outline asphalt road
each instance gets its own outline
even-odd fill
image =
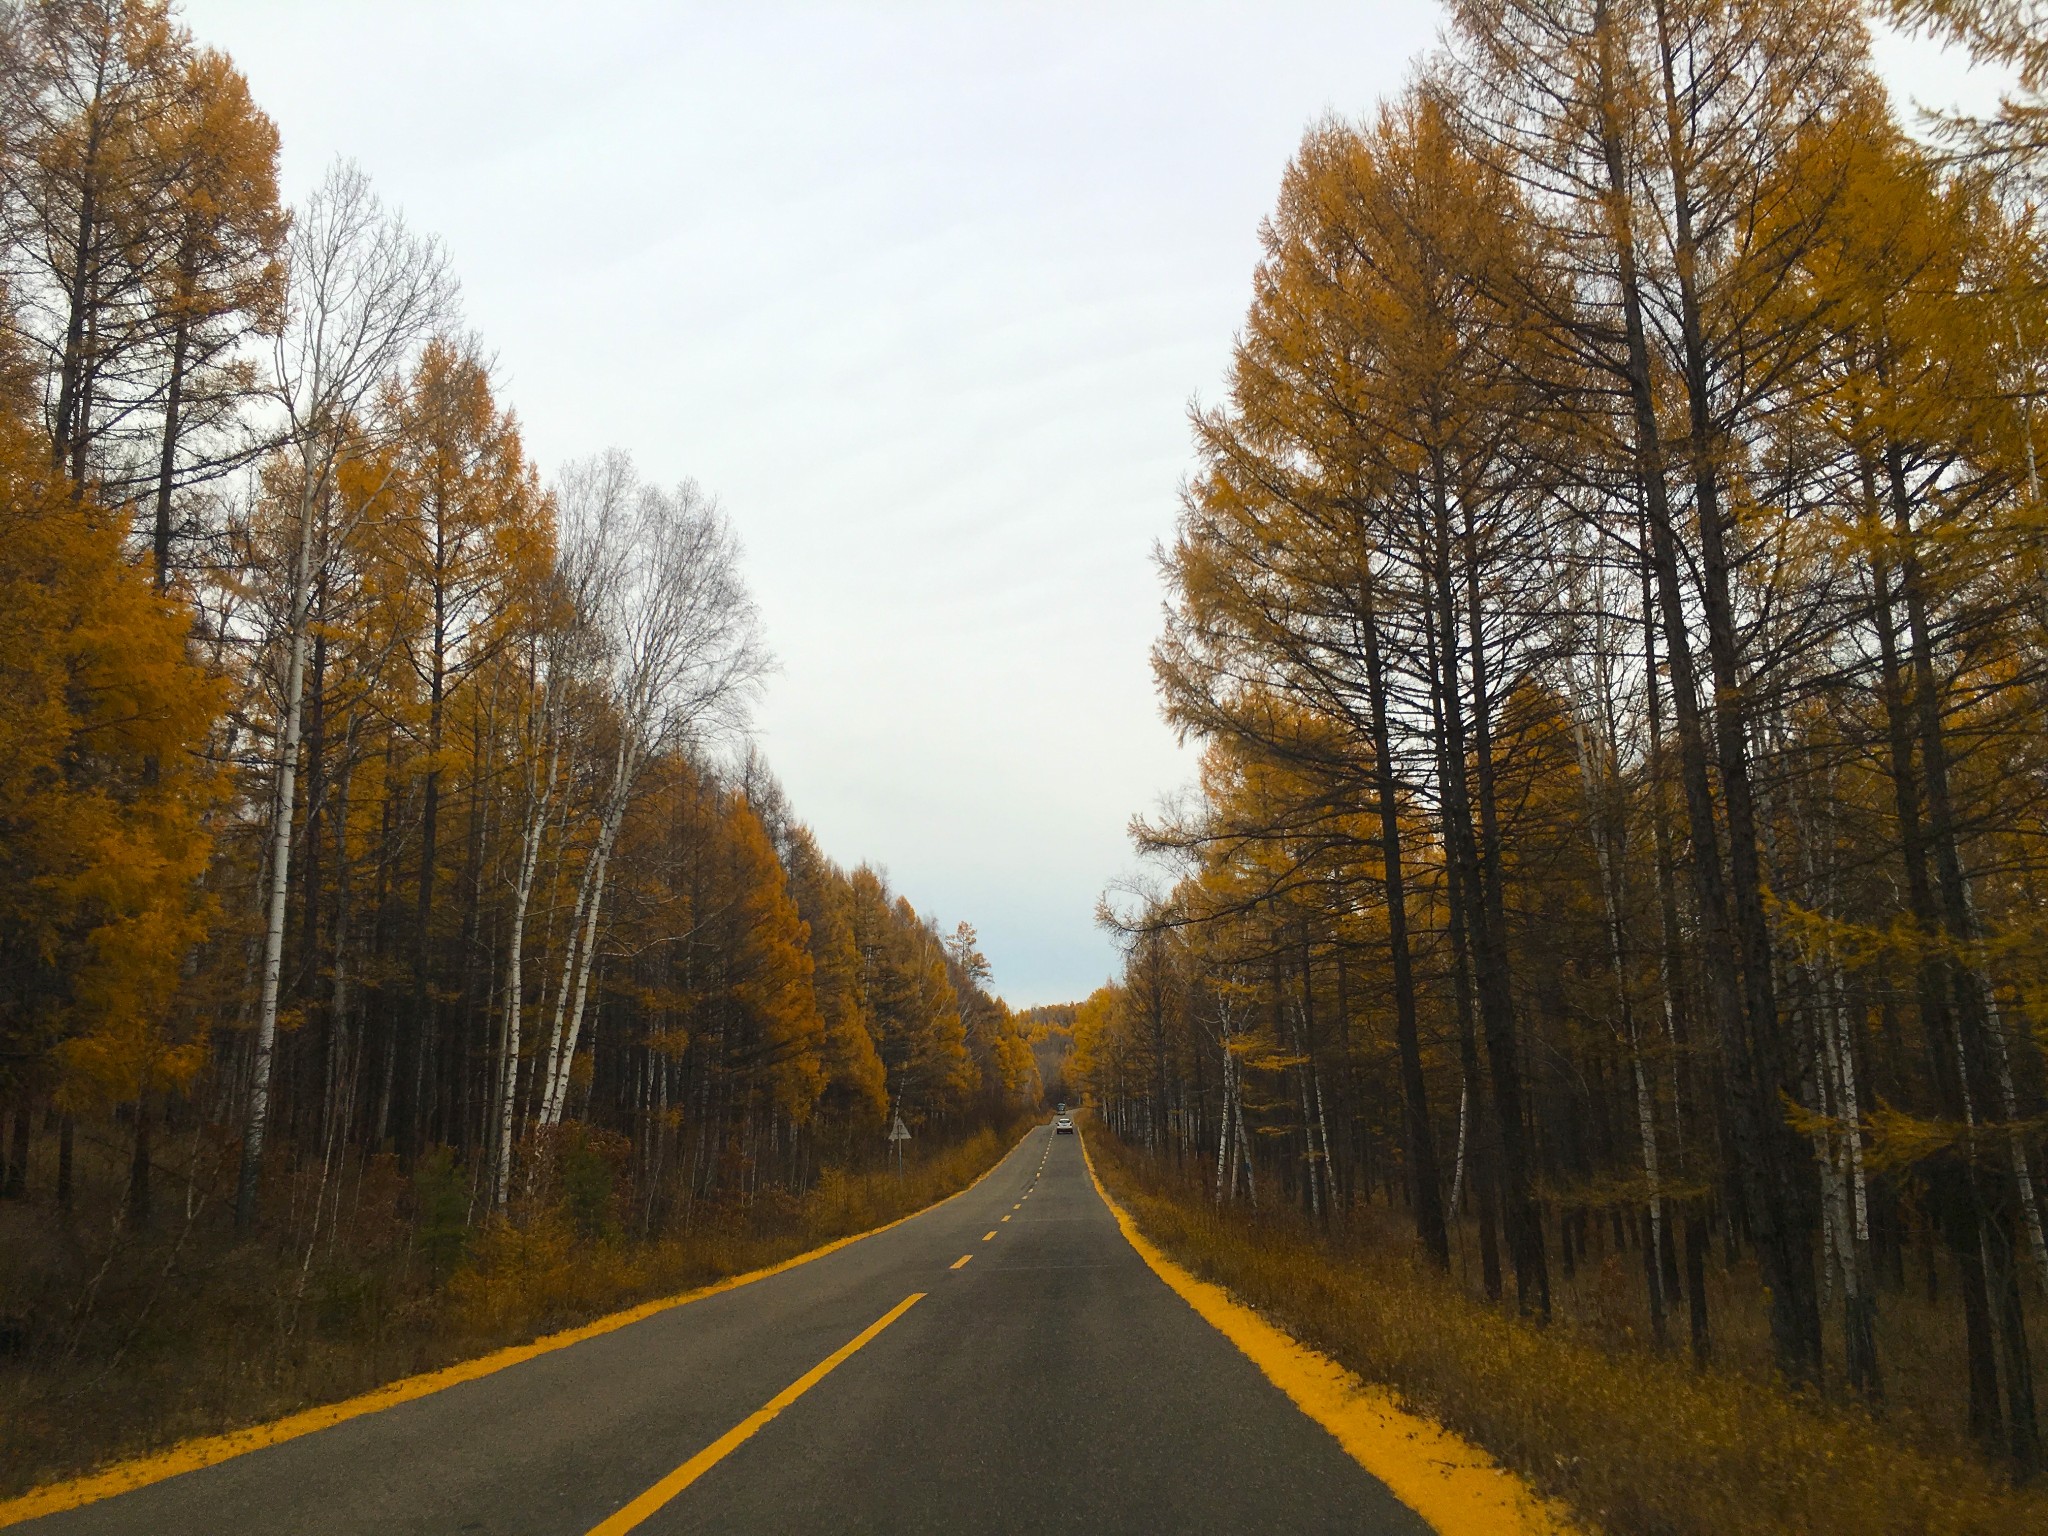
[[[490,1533],[494,1536],[581,1536],[600,1527],[663,1536],[686,1532],[1340,1532],[1409,1536],[1429,1530],[1160,1281],[1128,1245],[1088,1178],[1077,1139],[1039,1128],[974,1189],[899,1226],[798,1267],[408,1403],[23,1527],[44,1536],[216,1536],[220,1533]],[[781,1394],[788,1404],[766,1422],[756,1417]]]

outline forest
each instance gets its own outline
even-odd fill
[[[996,996],[969,924],[942,931],[873,869],[834,863],[747,742],[748,712],[771,662],[729,517],[704,487],[652,483],[621,448],[542,474],[462,308],[448,256],[340,161],[296,207],[280,199],[278,132],[228,55],[192,37],[168,0],[33,0],[0,16],[0,1082],[0,1387],[10,1483],[171,1423],[206,1426],[322,1389],[295,1378],[315,1345],[419,1332],[440,1301],[569,1245],[593,1306],[709,1260],[675,1243],[823,1230],[903,1199],[880,1180],[892,1114],[912,1131],[911,1164],[938,1179],[949,1147],[992,1160],[995,1133],[1036,1101],[1039,1069],[1027,1031]],[[250,1376],[191,1405],[201,1334]],[[122,1425],[79,1450],[64,1440],[95,1402]]]
[[[1176,533],[1159,554],[1168,605],[1153,664],[1166,717],[1201,753],[1199,786],[1132,825],[1148,871],[1104,899],[1125,967],[1077,1012],[1072,1067],[1127,1159],[1188,1207],[1303,1235],[1299,1253],[1393,1253],[1428,1285],[1524,1324],[1486,1339],[1595,1339],[1640,1380],[1746,1378],[2022,1482],[2040,1471],[2047,1147],[2048,569],[2037,416],[2048,349],[2048,259],[2041,217],[2048,25],[2028,0],[1905,0],[1881,14],[1967,51],[2014,82],[1994,115],[1925,121],[1891,102],[1871,60],[1868,11],[1846,0],[1451,0],[1443,39],[1397,99],[1310,127],[1278,188],[1222,398],[1193,412],[1196,452]],[[1560,1377],[1520,1450],[1537,1462],[1584,1404]],[[1644,1506],[1616,1528],[1695,1529]]]

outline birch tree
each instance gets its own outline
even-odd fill
[[[391,428],[378,399],[396,373],[445,319],[454,302],[454,286],[438,244],[414,232],[376,196],[361,169],[339,161],[296,216],[289,243],[287,316],[272,351],[270,397],[279,417],[292,497],[281,631],[273,638],[284,653],[265,893],[260,987],[236,1201],[237,1224],[245,1229],[253,1219],[268,1116],[291,861],[294,806],[313,595],[321,566],[350,535],[370,502],[338,521],[330,516],[338,472],[346,455],[368,456]]]
[[[642,482],[628,455],[614,450],[566,470],[558,492],[566,544],[589,575],[593,621],[604,649],[604,670],[615,738],[597,806],[594,835],[583,865],[549,1033],[538,1116],[543,1129],[560,1123],[589,995],[612,856],[642,772],[656,754],[703,742],[741,725],[768,662],[760,639],[757,612],[738,572],[738,542],[717,504],[689,480],[668,491]]]
[[[503,1020],[499,1041],[500,1062],[494,1111],[491,1182],[493,1204],[502,1211],[508,1201],[523,1033],[525,936],[532,895],[550,825],[564,822],[579,743],[572,718],[572,691],[591,673],[594,638],[592,564],[572,557],[559,560],[542,608],[535,614],[524,643],[525,690],[521,713],[518,759],[521,773],[520,842],[513,887],[505,966]]]

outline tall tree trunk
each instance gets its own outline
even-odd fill
[[[31,1147],[32,1113],[28,1095],[23,1093],[12,1117],[10,1140],[4,1156],[4,1171],[0,1171],[0,1198],[25,1199],[28,1192],[28,1165]]]
[[[430,1125],[439,1040],[431,984],[434,886],[438,852],[438,823],[445,674],[443,638],[436,636],[430,686],[427,749],[429,762],[423,783],[420,863],[415,892],[415,920],[410,1017],[409,1059],[399,1061],[398,1137],[401,1165],[409,1168],[432,1132]]]
[[[490,987],[484,978],[496,975],[494,966],[478,964],[483,946],[483,889],[492,799],[486,791],[494,775],[495,695],[487,724],[486,711],[472,711],[471,750],[467,800],[469,808],[463,879],[463,906],[459,941],[462,1017],[460,1029],[462,1066],[451,1083],[453,1140],[464,1154],[472,1145],[482,1145],[488,1157],[488,1127],[472,1128],[473,1118],[487,1120],[494,1106],[492,1094],[478,1095],[473,1116],[470,1058],[482,1032],[478,1027],[480,1018],[487,1030],[492,1022]]]
[[[1732,566],[1720,496],[1720,439],[1711,399],[1714,370],[1706,351],[1698,277],[1702,264],[1693,227],[1694,197],[1676,87],[1674,54],[1664,0],[1657,0],[1656,13],[1666,117],[1682,351],[1699,551],[1699,581],[1713,686],[1714,744],[1723,796],[1733,920],[1748,1024],[1752,1095],[1758,1107],[1760,1162],[1757,1195],[1769,1214],[1758,1226],[1758,1244],[1769,1249],[1775,1338],[1781,1328],[1793,1343],[1800,1367],[1791,1374],[1818,1378],[1821,1367],[1821,1328],[1812,1252],[1818,1212],[1796,1135],[1777,1108],[1788,1079],[1783,1026],[1775,999],[1774,962],[1747,749],[1748,707],[1731,597]]]
[[[1660,1262],[1664,1244],[1664,1213],[1654,1095],[1645,1069],[1631,983],[1625,917],[1628,905],[1626,822],[1621,810],[1612,749],[1613,716],[1603,651],[1596,659],[1602,729],[1597,738],[1583,720],[1584,701],[1575,713],[1574,735],[1600,881],[1609,966],[1615,986],[1616,1032],[1625,1046],[1634,1093],[1640,1160],[1645,1182],[1644,1269],[1653,1339],[1660,1351],[1667,1344],[1666,1299]]]
[[[182,303],[174,328],[169,375],[166,386],[165,420],[158,469],[153,528],[152,555],[156,590],[161,594],[168,588],[173,534],[172,507],[177,451],[182,426],[181,415],[190,336],[190,320]]]
[[[551,707],[544,705],[548,717],[544,728],[549,740],[545,772],[529,783],[519,866],[514,888],[504,986],[504,1023],[501,1038],[501,1069],[496,1102],[492,1184],[494,1206],[502,1211],[508,1200],[523,1012],[523,945],[526,920],[546,827],[550,818],[559,762],[559,735],[554,731]]]
[[[1480,918],[1496,979],[1489,990],[1482,979],[1480,999],[1503,1152],[1504,1193],[1513,1205],[1508,1231],[1516,1249],[1517,1306],[1534,1311],[1547,1321],[1552,1308],[1543,1222],[1533,1191],[1533,1163],[1513,1010],[1492,746],[1492,705],[1484,628],[1475,515],[1470,498],[1463,498],[1462,553],[1464,564],[1473,706],[1473,778],[1478,814],[1475,848]],[[1456,621],[1445,591],[1443,620],[1450,647],[1455,647]],[[1465,830],[1473,830],[1468,812]]]
[[[1698,1065],[1691,1046],[1685,982],[1684,952],[1676,891],[1675,864],[1667,790],[1668,777],[1662,726],[1662,691],[1658,679],[1656,613],[1649,562],[1640,569],[1651,806],[1661,937],[1659,968],[1667,1038],[1672,1054],[1672,1078],[1676,1131],[1674,1147],[1681,1178],[1689,1174],[1688,1135],[1700,1135]],[[1685,1200],[1684,1241],[1691,1352],[1695,1366],[1703,1370],[1710,1362],[1712,1350],[1709,1308],[1705,1288],[1705,1259],[1709,1241],[1707,1200],[1697,1195]],[[1646,535],[1639,547],[1649,548]]]
[[[89,314],[91,309],[93,249],[98,238],[100,181],[103,165],[105,122],[101,99],[97,94],[82,112],[88,126],[80,160],[80,201],[71,245],[72,269],[67,279],[65,337],[53,413],[51,460],[53,467],[63,468],[73,461],[74,442],[80,439],[79,421],[90,412],[81,408],[81,398],[87,393]]]
[[[325,474],[314,475],[312,465],[302,463],[302,484],[299,497],[299,543],[293,567],[291,600],[288,612],[289,653],[285,683],[285,720],[277,755],[269,855],[269,886],[258,1017],[251,1067],[236,1203],[236,1230],[245,1232],[254,1220],[262,1155],[267,1128],[289,888],[290,861],[312,594],[316,512]]]
[[[565,960],[562,994],[558,997],[556,1027],[551,1045],[548,1078],[541,1113],[541,1125],[551,1127],[560,1122],[585,1010],[610,857],[627,808],[632,774],[626,748],[621,747],[611,796],[585,874],[579,907],[583,925],[580,936],[574,937]]]
[[[67,1215],[72,1211],[74,1203],[75,1118],[69,1111],[60,1113],[56,1199],[59,1210]]]
[[[1810,1249],[1787,1226],[1781,1165],[1786,1128],[1775,1092],[1756,1057],[1735,939],[1709,772],[1709,758],[1677,550],[1635,252],[1623,140],[1614,99],[1613,23],[1604,3],[1597,6],[1600,132],[1608,180],[1608,204],[1626,344],[1625,372],[1632,418],[1634,467],[1650,536],[1650,554],[1665,638],[1692,855],[1702,971],[1708,1001],[1719,1035],[1736,1167],[1768,1297],[1774,1351],[1779,1368],[1796,1383],[1818,1382],[1821,1367]]]
[[[130,1166],[124,1221],[128,1230],[138,1232],[147,1228],[152,1212],[152,1171],[153,1089],[145,1078],[135,1104]]]
[[[1914,766],[1913,726],[1897,644],[1897,624],[1891,598],[1892,564],[1881,552],[1872,562],[1873,621],[1879,643],[1880,691],[1885,709],[1895,814],[1911,916],[1918,942],[1914,968],[1918,1003],[1936,1097],[1943,1115],[1966,1126],[1973,1118],[1939,945],[1940,930],[1920,813],[1920,785]],[[1980,1204],[1971,1170],[1952,1149],[1929,1159],[1926,1175],[1936,1223],[1957,1264],[1965,1314],[1967,1399],[1970,1433],[1984,1446],[1997,1449],[2003,1433],[1989,1295],[1983,1266]],[[1877,513],[1874,474],[1865,466],[1865,491],[1873,522]]]
[[[1462,1090],[1460,1112],[1460,1167],[1472,1190],[1479,1228],[1483,1290],[1490,1301],[1502,1296],[1502,1274],[1498,1242],[1497,1177],[1498,1159],[1480,1058],[1471,973],[1469,930],[1470,906],[1462,875],[1454,868],[1446,870],[1453,967],[1454,1004],[1458,1020]]]
[[[336,877],[331,948],[333,957],[331,984],[327,1001],[327,1045],[322,1102],[322,1144],[329,1147],[345,1143],[346,1127],[339,1099],[345,1059],[349,1057],[349,1022],[352,1003],[351,942],[353,917],[352,886],[348,841],[350,798],[355,761],[357,721],[352,719],[345,739],[343,763],[336,780],[333,814]]]
[[[1516,1280],[1518,1309],[1549,1316],[1549,1289],[1540,1228],[1536,1222],[1526,1148],[1508,962],[1488,909],[1485,873],[1470,796],[1464,693],[1458,659],[1461,625],[1453,581],[1451,513],[1445,459],[1440,450],[1432,454],[1429,505],[1433,525],[1432,562],[1442,745],[1441,808],[1447,855],[1465,895],[1465,919],[1480,1026],[1486,1042],[1507,1240]]]
[[[302,999],[311,1002],[318,992],[322,944],[321,899],[326,757],[326,582],[317,578],[314,585],[314,610],[310,620],[313,630],[305,710],[305,810],[301,834],[304,850],[301,875],[301,908],[296,990]]]
[[[1899,445],[1887,443],[1885,460],[1909,642],[1915,720],[1927,814],[1927,838],[1933,858],[1941,918],[1952,956],[1968,955],[1972,940],[1973,920],[1949,778],[1948,754],[1925,577]],[[1992,1271],[1984,1283],[2004,1298],[2000,1307],[2006,1368],[2006,1424],[2010,1455],[2023,1476],[2038,1468],[2042,1452],[2019,1286],[2005,1272],[2015,1268],[2011,1207],[2018,1201],[2010,1176],[2002,1181],[1992,1170],[1971,1168],[1967,1178]],[[1966,1105],[1980,1105],[1994,1097],[1982,1077],[1990,1066],[1989,1025],[1973,968],[1953,957],[1946,965],[1955,1010],[1958,1069]]]
[[[1233,1067],[1227,1018],[1220,1023],[1220,1038],[1222,1054],[1222,1076],[1221,1087],[1222,1105],[1217,1144],[1217,1163],[1214,1189],[1216,1204],[1226,1204],[1235,1190],[1235,1167],[1232,1157],[1232,1077]]]
[[[1405,1167],[1413,1216],[1425,1250],[1441,1270],[1449,1267],[1449,1245],[1420,1051],[1417,1003],[1408,921],[1398,800],[1385,672],[1370,559],[1361,537],[1358,542],[1358,627],[1364,655],[1372,728],[1383,885],[1395,1005],[1396,1041],[1402,1081]]]

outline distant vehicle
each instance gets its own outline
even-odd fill
[[[1062,1134],[1071,1135],[1076,1132],[1071,1117],[1064,1113],[1060,1113],[1056,1117],[1054,1123],[1054,1134]]]

